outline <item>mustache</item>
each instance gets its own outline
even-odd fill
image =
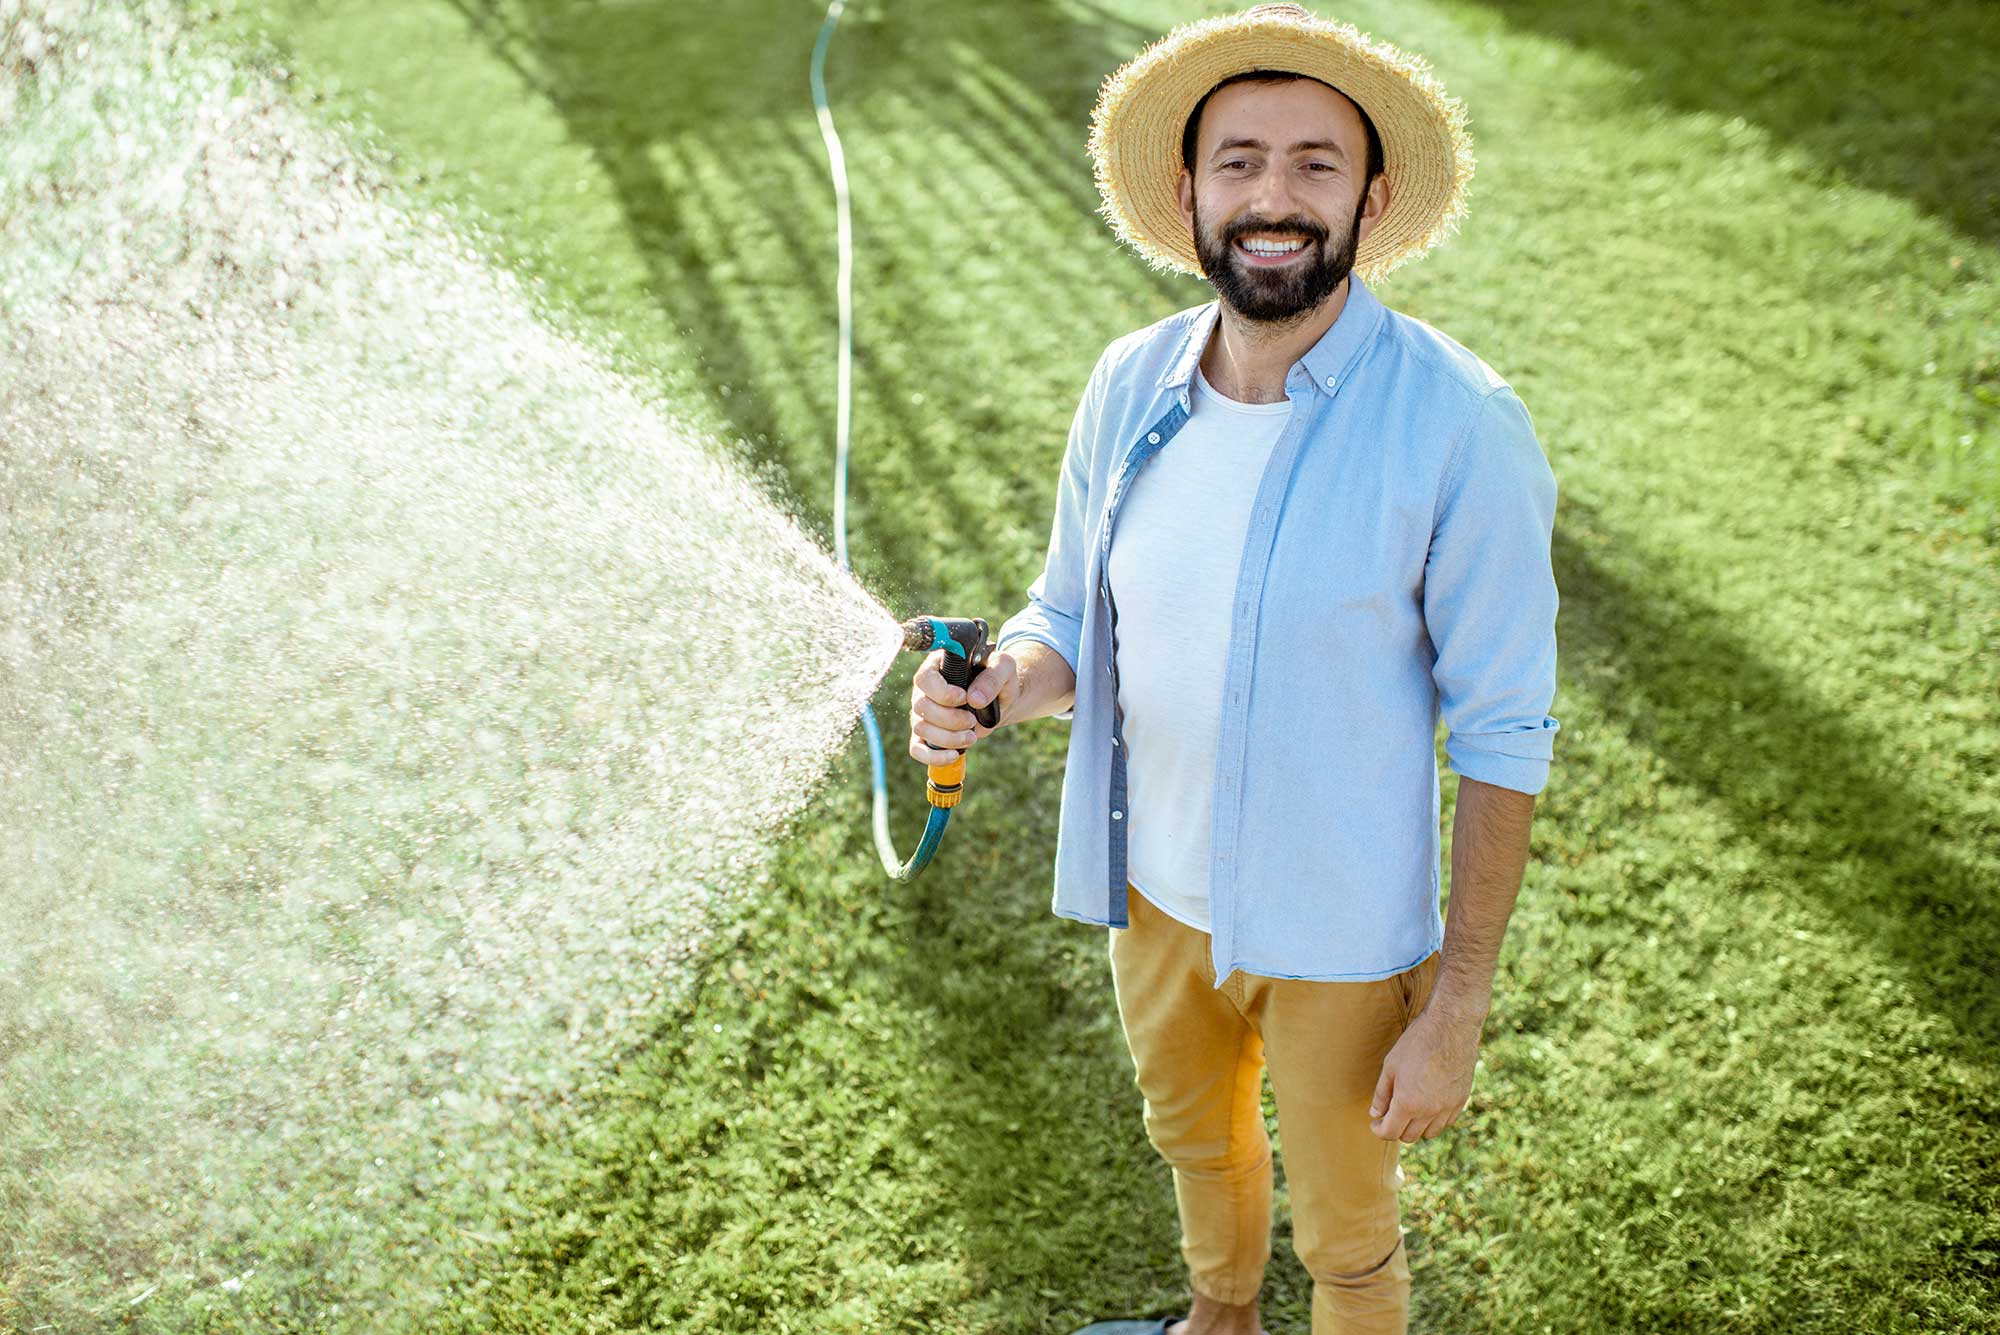
[[[1226,243],[1232,243],[1245,235],[1262,233],[1285,236],[1303,236],[1314,244],[1323,243],[1330,234],[1327,228],[1302,220],[1273,223],[1260,220],[1239,220],[1225,229],[1222,239]]]

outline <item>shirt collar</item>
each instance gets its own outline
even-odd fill
[[[1288,389],[1303,371],[1322,394],[1332,397],[1382,323],[1386,308],[1357,274],[1350,273],[1348,295],[1339,317],[1287,373]],[[1186,406],[1188,398],[1188,385],[1211,336],[1220,311],[1219,298],[1199,308],[1187,326],[1182,343],[1158,382],[1159,387],[1175,390]]]

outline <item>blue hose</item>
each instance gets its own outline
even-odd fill
[[[833,179],[837,209],[839,343],[836,430],[837,451],[834,514],[837,562],[851,574],[846,532],[846,501],[851,412],[852,344],[852,228],[848,186],[843,153],[828,104],[824,75],[825,56],[835,27],[845,7],[845,0],[831,0],[813,52],[810,73],[812,96]],[[910,880],[928,865],[943,837],[952,809],[932,806],[922,838],[907,864],[898,860],[888,828],[887,773],[880,728],[869,704],[863,703],[862,717],[870,748],[873,791],[873,833],[877,851],[887,873],[896,880]]]

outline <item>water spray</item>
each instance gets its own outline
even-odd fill
[[[603,1101],[620,1065],[658,1041],[661,1017],[691,1007],[717,936],[767,880],[770,834],[801,810],[904,641],[901,627],[720,449],[615,366],[600,340],[391,179],[377,155],[302,107],[285,79],[238,58],[177,0],[0,0],[0,808],[0,1332],[245,1325],[308,1304],[326,1328],[383,1335],[435,1331],[548,1178],[550,1136]]]
[[[828,103],[824,78],[825,56],[835,27],[845,7],[845,0],[831,0],[811,58],[810,81],[813,99],[832,174],[837,204],[837,299],[839,314],[836,432],[837,451],[834,520],[837,559],[842,568],[851,571],[846,540],[845,504],[851,416],[852,312],[852,225],[844,157]],[[873,783],[873,832],[877,851],[888,874],[897,881],[911,879],[928,865],[939,844],[952,811],[963,797],[965,756],[962,750],[955,761],[928,767],[926,793],[931,808],[920,844],[907,862],[898,860],[888,827],[887,777],[880,728],[868,704],[862,704],[862,718],[869,742]],[[902,648],[917,652],[944,651],[942,672],[948,683],[965,690],[985,666],[992,648],[984,619],[921,616],[902,623]],[[982,727],[998,726],[997,700],[972,711]]]

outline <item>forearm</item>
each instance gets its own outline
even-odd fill
[[[1001,721],[1003,726],[1049,716],[1070,709],[1073,703],[1076,683],[1074,671],[1060,653],[1037,640],[1021,640],[1009,652],[1016,662],[1018,677],[1016,695]]]
[[[1460,776],[1453,827],[1450,892],[1442,956],[1429,1007],[1479,1024],[1488,1013],[1498,955],[1527,864],[1535,798],[1531,795]]]

